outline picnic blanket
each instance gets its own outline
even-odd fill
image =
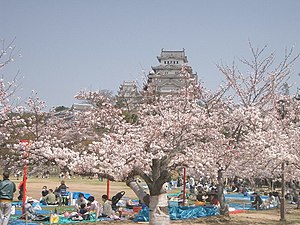
[[[193,219],[202,217],[206,217],[210,216],[219,215],[219,210],[217,207],[209,206],[178,206],[180,207],[172,206],[167,207],[169,208],[170,219],[173,220]],[[149,220],[149,209],[148,207],[144,207],[134,219],[135,222],[148,222]]]

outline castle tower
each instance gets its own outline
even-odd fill
[[[129,81],[125,82],[124,80],[123,84],[120,85],[117,97],[117,103],[123,108],[130,110],[134,109],[141,101],[142,97],[138,90],[138,87],[136,82],[134,81]]]
[[[197,74],[194,74],[191,67],[187,65],[188,62],[187,57],[185,54],[185,50],[173,51],[168,51],[161,49],[161,55],[157,57],[159,65],[155,66],[152,66],[152,71],[148,74],[147,78],[147,82],[144,87],[144,91],[151,91],[156,94],[163,95],[173,94],[177,93],[182,88],[190,84],[190,82],[197,82]],[[185,71],[189,75],[183,73],[182,67],[185,66]]]

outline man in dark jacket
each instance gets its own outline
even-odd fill
[[[4,172],[3,175],[3,179],[4,180],[0,181],[0,225],[7,225],[8,223],[11,212],[12,202],[13,198],[13,194],[16,190],[16,184],[9,180],[9,174],[8,172]]]
[[[259,208],[260,210],[263,202],[259,194],[257,193],[253,193],[254,199],[255,200],[251,203],[252,205],[252,207],[254,207],[258,210]]]

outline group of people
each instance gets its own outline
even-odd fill
[[[95,200],[94,196],[89,196],[87,199],[83,193],[79,193],[77,198],[75,204],[74,212],[67,216],[74,220],[90,220],[90,213],[95,213],[96,218],[101,217],[110,217],[113,213],[112,205],[110,200],[107,195],[102,195],[102,199],[103,203],[99,203],[99,202]],[[60,186],[54,191],[51,189],[47,189],[47,186],[44,186],[42,190],[42,197],[40,201],[41,203],[49,205],[59,205],[59,195],[57,195],[59,189],[66,187],[64,181],[62,181]],[[26,210],[30,216],[30,219],[34,219],[37,216],[33,206],[33,201],[29,198],[26,205]]]
[[[110,217],[113,213],[111,201],[109,199],[107,195],[102,195],[102,204],[95,200],[94,196],[90,196],[86,199],[83,193],[79,193],[78,197],[75,203],[75,209],[78,214],[78,216],[82,217],[84,219],[89,219],[89,217],[90,213],[94,213],[96,214],[96,218],[101,217]]]
[[[215,191],[209,192],[203,189],[198,187],[198,189],[196,197],[196,205],[209,205],[220,206],[220,201],[219,201],[217,193]]]
[[[278,192],[269,192],[268,197],[264,202],[261,197],[258,192],[257,194],[256,192],[254,193],[253,194],[253,198],[254,196],[252,203],[251,201],[251,206],[257,209],[266,209],[279,207],[280,203],[280,198]]]
[[[109,217],[111,216],[113,212],[111,202],[108,197],[107,195],[102,195],[102,198],[103,204],[102,204],[95,200],[94,196],[90,196],[86,199],[83,193],[79,193],[78,197],[75,202],[75,210],[76,214],[84,219],[88,219],[89,218],[89,214],[92,212],[96,213],[97,218],[98,217]],[[41,204],[52,205],[62,205],[62,204],[66,205],[68,204],[66,196],[67,191],[68,187],[66,185],[65,181],[61,181],[60,185],[53,192],[53,189],[47,189],[47,186],[44,186],[42,190],[42,196],[40,200]]]
[[[102,198],[103,204],[102,204],[95,200],[94,196],[90,196],[86,199],[83,193],[79,193],[78,197],[75,202],[75,211],[81,216],[86,215],[90,212],[96,212],[97,217],[110,217],[112,213],[112,208],[111,201],[109,200],[107,195],[102,195]],[[68,200],[65,195],[67,192],[68,187],[66,185],[65,181],[61,181],[61,183],[59,187],[57,187],[53,192],[53,189],[47,189],[47,186],[43,186],[42,192],[42,196],[39,202],[45,205],[62,205],[62,204],[66,205],[68,204]]]
[[[68,204],[67,191],[68,187],[66,186],[65,181],[61,181],[60,186],[54,189],[56,190],[50,189],[48,189],[47,186],[43,186],[41,194],[42,194],[40,201],[43,205],[58,205],[56,204],[62,205],[62,204],[66,205]]]
[[[47,186],[44,186],[42,190],[42,196],[40,200],[40,204],[41,203],[44,205],[57,205],[59,202],[57,198],[57,196],[54,192],[53,189],[47,189]]]

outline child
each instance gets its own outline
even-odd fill
[[[103,209],[101,217],[110,217],[112,214],[113,213],[111,204],[110,200],[109,200],[107,195],[102,195],[103,205]]]
[[[82,203],[80,206],[79,212],[78,212],[80,215],[81,216],[85,214],[87,212],[88,212],[86,205],[87,204]]]
[[[87,208],[86,204],[82,203],[80,206],[79,213],[78,211],[79,216],[80,216],[85,220],[89,220],[90,218],[90,216],[88,212],[88,208]]]

